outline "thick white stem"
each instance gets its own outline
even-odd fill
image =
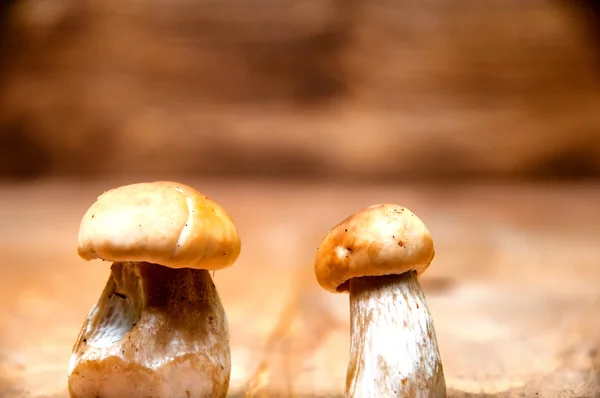
[[[71,397],[135,398],[150,397],[160,398],[183,397],[214,398],[225,397],[229,384],[230,366],[229,333],[227,319],[209,271],[184,268],[174,269],[155,264],[141,262],[113,263],[110,277],[98,302],[89,313],[72,353],[69,374],[69,390]]]
[[[432,398],[446,397],[445,381],[433,323],[425,298],[415,273],[409,272],[401,275],[355,278],[350,281],[351,344],[346,385],[346,396],[356,398],[379,397]]]

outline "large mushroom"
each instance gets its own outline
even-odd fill
[[[209,271],[219,270],[232,265],[239,255],[241,246],[238,232],[231,218],[221,206],[188,186],[172,182],[163,181],[129,185],[108,191],[99,197],[83,217],[80,227],[78,253],[85,260],[100,259],[113,262],[109,279],[97,303],[90,311],[74,346],[70,361],[68,384],[71,397],[133,398],[138,397],[225,397],[228,389],[231,365],[227,318]]]
[[[446,397],[445,381],[432,318],[417,277],[424,272],[434,257],[434,248],[430,233],[421,220],[405,207],[389,204],[372,206],[357,212],[329,231],[318,248],[315,263],[315,273],[320,286],[331,292],[349,292],[351,324],[351,347],[346,382],[346,397]]]

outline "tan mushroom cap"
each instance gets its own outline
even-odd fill
[[[173,268],[194,268],[210,270],[218,270],[230,266],[239,256],[241,245],[239,234],[231,218],[222,207],[187,185],[165,181],[157,182],[132,184],[110,190],[101,195],[85,214],[81,222],[79,234],[78,254],[85,260],[100,259],[117,262],[128,261],[143,261],[162,265]]]
[[[404,273],[413,270],[419,275],[423,273],[434,257],[434,247],[430,232],[422,221],[408,209],[394,204],[379,204],[359,211],[346,219],[329,231],[318,248],[315,260],[315,274],[320,285],[325,289],[332,292],[348,292],[349,279],[366,276],[379,276]]]

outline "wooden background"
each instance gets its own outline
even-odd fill
[[[600,175],[600,68],[600,22],[592,0],[458,0],[449,5],[446,1],[286,0],[163,1],[159,0],[14,0],[3,3],[0,35],[0,175],[8,177],[70,176],[170,172],[191,175],[255,175],[279,177],[366,179],[572,177]]]

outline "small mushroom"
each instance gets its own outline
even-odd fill
[[[315,274],[320,285],[330,292],[349,292],[351,324],[351,347],[346,382],[346,397],[446,397],[445,381],[432,318],[417,277],[424,272],[434,257],[434,248],[430,233],[421,220],[406,208],[390,204],[372,206],[357,212],[333,228],[325,237],[318,248],[315,263]]]
[[[227,318],[209,271],[219,270],[232,265],[240,253],[241,245],[237,229],[229,215],[218,204],[191,188],[182,184],[161,181],[128,185],[107,192],[100,196],[83,217],[80,226],[78,252],[84,260],[101,259],[113,262],[109,279],[97,303],[90,311],[74,346],[70,361],[68,384],[71,397],[135,398],[142,397],[225,397],[229,386],[231,364]]]

